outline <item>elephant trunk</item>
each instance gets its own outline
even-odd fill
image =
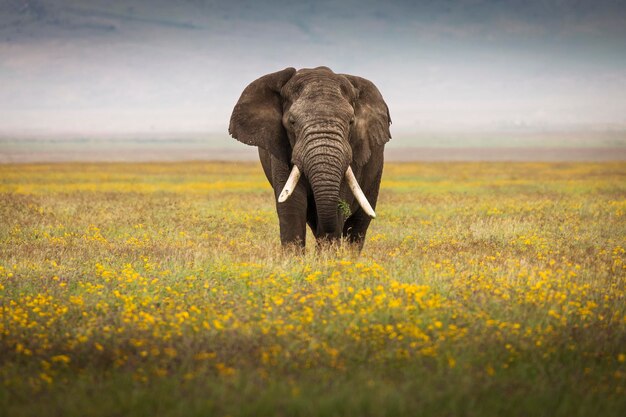
[[[319,236],[339,236],[341,232],[339,223],[338,212],[340,187],[346,170],[351,160],[351,149],[345,142],[340,134],[325,131],[325,132],[310,133],[304,142],[301,161],[303,171],[309,182],[313,192],[317,213],[317,231]]]

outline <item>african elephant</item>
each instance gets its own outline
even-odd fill
[[[246,144],[258,147],[260,159],[264,172],[274,190],[280,227],[280,236],[282,245],[294,244],[304,248],[307,223],[318,241],[335,240],[344,237],[361,249],[376,205],[383,168],[384,145],[391,137],[389,128],[391,121],[388,108],[376,86],[368,80],[355,76],[335,73],[327,67],[297,70],[290,68],[263,76],[247,86],[235,106],[230,120],[229,133],[236,139]]]

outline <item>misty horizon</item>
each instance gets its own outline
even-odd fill
[[[368,78],[378,86],[391,110],[394,137],[418,132],[549,131],[609,131],[626,129],[626,7],[624,2],[504,2],[486,1],[428,2],[417,5],[399,0],[381,4],[372,1],[270,2],[236,1],[120,1],[9,0],[0,5],[0,135],[101,135],[226,133],[231,110],[245,86],[259,76],[291,66],[301,68],[325,65],[339,73],[348,73]]]

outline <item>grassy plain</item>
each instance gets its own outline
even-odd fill
[[[272,195],[258,164],[212,163],[149,164],[72,164],[0,165],[0,414],[14,416],[131,415],[170,416],[382,416],[405,415],[436,416],[623,416],[626,412],[626,167],[624,163],[583,164],[483,163],[387,164],[378,208],[363,252],[358,256],[341,247],[316,252],[311,244],[303,257],[281,254]]]

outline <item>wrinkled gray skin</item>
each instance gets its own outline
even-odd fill
[[[277,200],[295,163],[303,174],[289,199],[277,205],[282,245],[295,244],[304,248],[307,223],[318,241],[335,240],[343,236],[361,250],[371,219],[358,204],[346,183],[344,175],[350,164],[360,186],[371,205],[375,209],[382,174],[384,145],[390,138],[389,126],[391,122],[387,105],[373,83],[360,77],[335,73],[325,67],[297,70],[290,68],[263,76],[246,87],[232,113],[229,130],[230,134],[241,142],[258,147],[262,165]],[[341,199],[349,204],[351,215],[346,218],[345,211],[338,208]]]

